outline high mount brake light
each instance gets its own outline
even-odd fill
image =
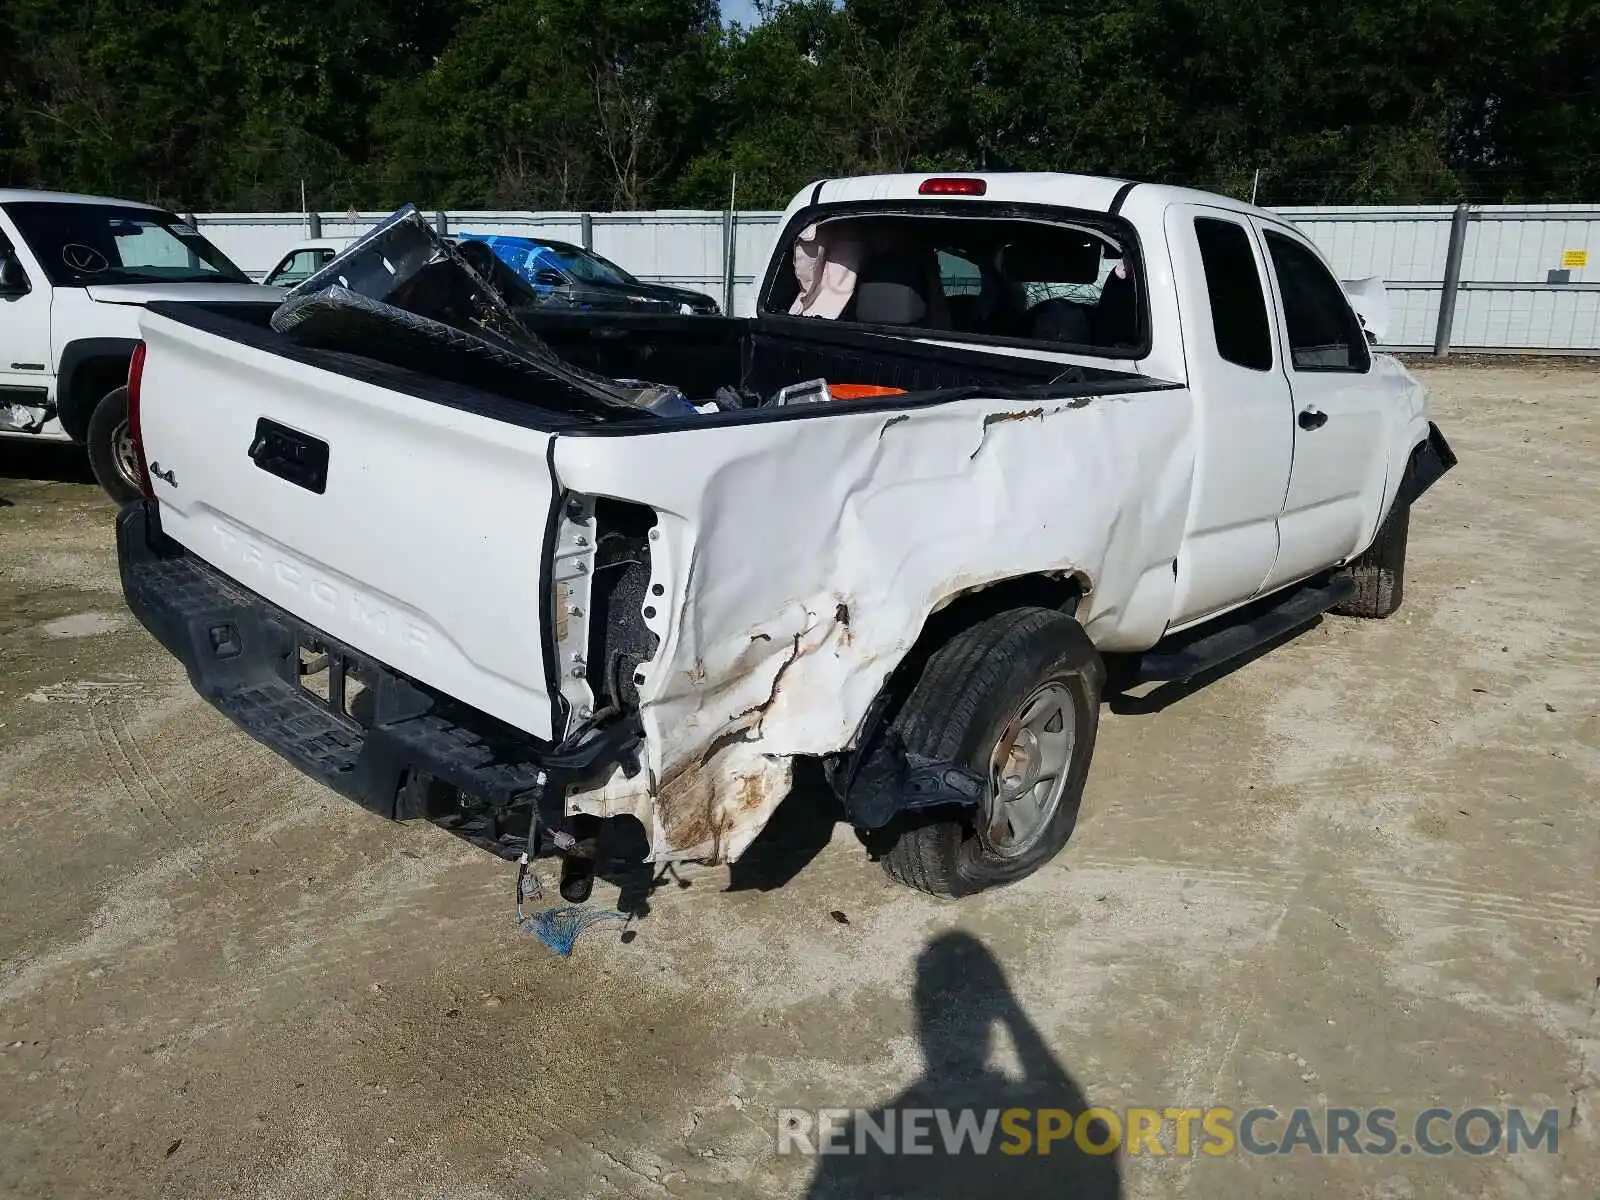
[[[986,194],[987,181],[981,178],[961,177],[934,177],[923,180],[919,188],[919,194],[926,195],[969,196],[982,196]]]

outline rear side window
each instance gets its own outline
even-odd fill
[[[1314,253],[1292,239],[1268,231],[1266,237],[1283,302],[1286,328],[1294,370],[1365,372],[1371,364],[1366,339],[1342,289]]]
[[[1195,227],[1204,272],[1217,350],[1224,360],[1253,370],[1269,370],[1272,364],[1271,334],[1261,280],[1246,229],[1238,223],[1220,219],[1196,218]]]

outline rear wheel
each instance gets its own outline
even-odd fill
[[[121,386],[102,398],[91,416],[87,431],[86,446],[91,466],[97,481],[109,496],[120,505],[139,498],[141,492],[138,466],[129,423],[127,386]]]
[[[1095,740],[1104,670],[1094,647],[1075,620],[1051,609],[1027,608],[1003,613],[966,630],[933,655],[894,724],[908,752],[957,763],[985,775],[987,786],[979,809],[905,814],[880,862],[897,881],[936,895],[959,896],[1023,879],[1052,858],[1065,846],[1075,824]]]
[[[1343,573],[1354,582],[1354,591],[1348,599],[1333,607],[1334,614],[1381,620],[1397,611],[1403,600],[1404,571],[1409,527],[1410,505],[1396,502],[1380,529],[1372,545],[1345,568]]]

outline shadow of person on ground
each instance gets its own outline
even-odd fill
[[[916,1022],[925,1064],[924,1075],[889,1103],[850,1122],[832,1141],[849,1153],[821,1155],[807,1195],[812,1200],[845,1200],[849,1198],[1006,1198],[1049,1197],[1053,1200],[1114,1200],[1121,1192],[1116,1153],[1087,1154],[1074,1137],[1082,1115],[1089,1106],[1082,1091],[1052,1053],[1013,995],[998,962],[980,940],[959,931],[937,937],[919,956],[915,989]],[[1007,1077],[989,1065],[992,1037],[998,1029],[1009,1035],[1024,1074],[1020,1080]],[[948,1146],[944,1129],[958,1130],[965,1109],[970,1127],[979,1130],[993,1117],[993,1133],[985,1153],[974,1152],[971,1138]],[[1054,1110],[1059,1130],[1070,1116],[1072,1133],[1051,1142],[1048,1154],[1038,1152],[1039,1110]],[[922,1116],[920,1143],[932,1152],[907,1154],[906,1118],[916,1110],[935,1110]],[[1003,1114],[1016,1109],[1030,1110],[1023,1117],[1013,1112],[1011,1122],[1031,1135],[1026,1153],[1014,1152],[1023,1142],[1000,1123]],[[1087,1141],[1105,1147],[1111,1131],[1092,1120]],[[873,1137],[893,1120],[892,1154]]]

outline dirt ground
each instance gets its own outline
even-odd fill
[[[388,824],[309,782],[194,698],[178,668],[122,610],[109,509],[73,455],[0,444],[0,1194],[36,1197],[489,1197],[874,1195],[1588,1197],[1600,1193],[1600,607],[1600,368],[1563,364],[1422,370],[1462,464],[1417,506],[1404,609],[1386,623],[1334,619],[1156,712],[1106,712],[1083,820],[1067,852],[1024,885],[961,902],[939,902],[891,885],[843,826],[828,835],[796,800],[743,870],[693,868],[663,882],[644,921],[595,926],[564,959],[514,926],[511,870],[437,828]],[[775,1154],[778,1108],[1050,1104],[1072,1107],[1394,1108],[1404,1143],[1412,1116],[1429,1107],[1560,1110],[1558,1153],[1088,1156],[988,1158],[971,1177],[908,1156],[871,1163]]]

